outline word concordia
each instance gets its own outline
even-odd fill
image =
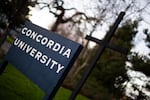
[[[51,58],[47,55],[33,47],[25,42],[18,38],[16,38],[14,42],[14,46],[18,47],[20,49],[29,55],[36,60],[43,64],[51,69],[57,69],[56,72],[57,74],[61,72],[64,68],[64,66],[55,60]],[[23,29],[22,27],[21,34],[24,35],[29,38],[32,39],[38,43],[39,43],[49,49],[61,55],[67,59],[69,59],[71,55],[71,49],[69,48],[67,48],[59,43],[58,43],[53,40],[47,38],[47,37],[40,34],[27,28],[28,27],[24,27]]]

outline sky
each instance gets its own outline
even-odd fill
[[[30,16],[30,20],[34,23],[44,28],[49,29],[47,28],[55,22],[55,19],[53,15],[49,13],[49,10],[45,8],[41,10],[41,9],[38,8],[40,7],[36,7],[32,8],[29,9],[31,9],[30,14],[33,16]],[[139,53],[140,54],[144,55],[148,55],[149,52],[150,54],[150,51],[146,46],[144,41],[145,37],[145,36],[142,31],[143,28],[149,28],[150,30],[150,24],[143,22],[141,22],[140,25],[139,30],[138,28],[139,32],[138,34],[137,34],[135,39],[134,40],[134,44],[136,44],[134,48],[130,51],[134,51]],[[76,0],[76,2],[71,2],[75,0],[67,0],[67,4],[66,5],[74,6],[76,8],[82,11],[83,12],[85,12],[86,7],[84,6],[89,7],[94,4],[89,0],[83,0],[80,4],[81,0]],[[107,31],[109,26],[107,25],[109,24],[104,24],[98,31],[94,32],[93,36],[97,38],[102,39],[105,35],[106,31]],[[146,21],[147,19],[150,23],[150,18],[148,14],[147,13],[143,13],[141,16],[145,18]],[[139,6],[141,6],[145,5],[145,3],[141,2]],[[145,12],[148,12],[148,9],[146,9]],[[94,44],[91,44],[91,46],[94,46]],[[48,0],[46,1],[49,2]],[[96,1],[98,0],[93,0]],[[86,3],[84,2],[86,1]]]
[[[49,29],[47,28],[51,26],[54,21],[55,23],[55,19],[53,15],[49,13],[49,10],[45,8],[41,10],[40,8],[39,10],[39,6],[37,6],[33,8],[30,7],[31,10],[30,13],[32,16],[29,17],[29,18],[33,23],[38,25],[44,28]],[[67,1],[66,5],[71,5],[67,8],[69,8],[73,6],[74,8],[78,8],[76,9],[83,12],[85,12],[85,10],[87,11],[85,7],[87,7],[87,8],[96,3],[92,3],[91,0],[83,0],[81,4],[81,0],[65,0]],[[108,28],[106,24],[104,24],[100,29],[100,31],[95,32],[94,31],[93,36],[97,38],[102,39],[105,35],[106,30],[108,30]],[[90,42],[90,47],[94,47],[95,45],[95,43],[94,42]],[[48,2],[50,1],[47,0],[43,0]],[[41,0],[40,0],[38,1],[43,1]],[[98,1],[96,0],[95,0],[93,1]],[[89,12],[87,13],[92,13],[90,12]],[[71,1],[76,1],[74,2]],[[70,15],[70,12],[69,13]]]
[[[141,55],[146,55],[146,56],[150,53],[150,49],[147,47],[145,42],[146,36],[143,32],[143,28],[144,30],[146,28],[150,30],[150,25],[144,22],[142,22],[141,21],[140,26],[138,29],[139,33],[138,31],[138,35],[137,33],[135,39],[134,37],[134,41],[135,47],[130,51],[134,51],[137,52]],[[150,56],[147,57],[150,58]]]
[[[32,16],[31,15],[29,19],[33,22],[33,23],[38,25],[44,28],[48,29],[48,26],[51,24],[49,23],[53,23],[51,22],[55,20],[54,19],[53,16],[49,13],[48,9],[45,9],[41,10],[38,8],[37,7],[33,8],[30,7],[31,10],[30,13]]]

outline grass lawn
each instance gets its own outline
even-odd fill
[[[57,93],[54,99],[55,100],[68,100],[69,96],[71,95],[71,91],[61,87]],[[77,100],[89,100],[89,99],[81,95],[78,95],[76,99]]]
[[[2,75],[0,75],[0,100],[42,100],[43,96],[44,98],[44,93],[41,89],[28,79],[22,74],[11,65],[9,64],[6,68]],[[69,95],[70,97],[71,91],[61,87],[57,93],[54,99],[55,100],[68,100]],[[76,100],[90,100],[85,97],[80,95],[78,95]]]

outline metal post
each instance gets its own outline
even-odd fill
[[[121,12],[115,22],[113,26],[113,28],[112,26],[110,30],[106,35],[104,39],[103,39],[101,44],[103,44],[99,47],[98,52],[99,53],[96,53],[95,57],[91,62],[84,73],[82,78],[81,79],[77,84],[75,89],[71,95],[69,99],[70,100],[75,100],[76,97],[79,92],[87,79],[94,68],[95,65],[98,60],[101,56],[107,46],[107,45],[111,39],[115,32],[118,26],[123,18],[125,14],[125,12]]]
[[[6,60],[4,60],[0,66],[0,76],[2,74],[8,64],[8,61]]]
[[[110,44],[107,44],[107,48],[114,50],[121,53],[125,55],[127,55],[129,50],[126,48],[121,47],[112,43],[108,43]],[[87,39],[96,43],[100,45],[102,44],[102,40],[100,40],[98,39],[87,35],[85,38],[86,39]]]

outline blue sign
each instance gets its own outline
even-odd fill
[[[15,40],[13,44],[8,52],[6,56],[6,60],[7,60],[12,64],[19,70],[35,83],[43,90],[44,90],[46,94],[50,94],[51,98],[52,97],[60,86],[65,77],[73,64],[73,63],[79,54],[82,48],[83,47],[79,44],[63,37],[59,35],[42,28],[29,22],[26,22],[24,26],[22,27],[19,35]]]

